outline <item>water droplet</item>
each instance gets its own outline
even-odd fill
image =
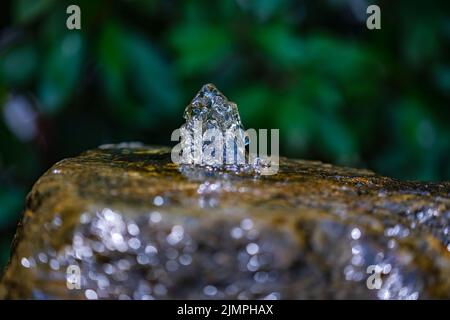
[[[253,228],[253,221],[251,219],[247,218],[243,220],[242,219],[241,225],[242,229],[247,230],[249,230]]]
[[[191,264],[192,263],[192,259],[191,255],[185,254],[184,254],[179,257],[180,264],[185,265],[183,266],[187,266]]]
[[[164,199],[160,196],[156,196],[154,199],[153,204],[154,202],[154,205],[158,206],[162,206],[164,203]]]
[[[232,231],[230,233],[232,238],[237,239],[238,239],[242,238],[243,234],[243,230],[241,228],[237,227],[234,228],[230,230]]]
[[[351,231],[351,235],[352,239],[357,240],[359,239],[361,235],[361,231],[357,228],[355,228]]]
[[[139,235],[140,231],[139,227],[134,223],[130,223],[129,225],[128,223],[127,229],[129,234],[133,236],[135,236]]]
[[[152,212],[150,216],[150,221],[153,223],[158,223],[160,222],[162,218],[160,213],[155,211],[156,212]]]
[[[85,295],[87,299],[91,300],[95,300],[98,299],[98,295],[97,294],[94,290],[89,289],[85,291]]]
[[[208,296],[213,296],[217,294],[217,288],[215,286],[209,285],[207,286],[205,286],[203,290],[204,294]]]
[[[24,257],[21,260],[21,265],[26,268],[30,268],[31,265],[28,259]]]
[[[259,246],[255,243],[250,243],[246,246],[246,250],[249,255],[254,255],[258,253],[259,251]]]

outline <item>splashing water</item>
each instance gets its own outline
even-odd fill
[[[181,172],[190,177],[202,180],[208,177],[220,176],[229,173],[260,175],[262,167],[269,166],[260,158],[256,157],[249,163],[249,152],[245,149],[250,143],[249,137],[244,130],[236,104],[230,101],[212,84],[205,84],[186,108],[184,114],[185,123],[181,128],[181,145],[183,157]],[[209,155],[215,158],[217,150],[222,150],[217,148],[217,137],[205,140],[205,135],[213,131],[222,137],[221,143],[223,147],[222,161],[212,163],[207,161]]]
[[[215,163],[215,167],[224,165],[226,159],[226,164],[244,164],[245,160],[245,147],[248,143],[236,104],[229,101],[213,84],[205,84],[191,102],[185,109],[184,116],[186,123],[181,127],[182,143],[185,160],[184,163],[197,164],[206,164],[206,155],[218,156],[217,151],[223,150],[222,161]]]

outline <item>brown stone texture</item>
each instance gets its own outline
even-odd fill
[[[411,299],[450,298],[450,183],[425,183],[400,181],[377,175],[370,171],[339,167],[317,162],[281,158],[279,173],[266,177],[247,170],[215,170],[195,166],[179,167],[171,162],[170,148],[125,144],[103,146],[57,163],[38,180],[28,195],[25,212],[14,241],[11,259],[0,284],[0,298],[53,299],[164,299],[172,298],[203,299]],[[74,265],[80,273],[71,274]]]

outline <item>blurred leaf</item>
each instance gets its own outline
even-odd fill
[[[319,148],[323,148],[326,154],[332,159],[336,159],[337,162],[341,164],[353,164],[357,157],[358,157],[355,138],[354,138],[352,133],[342,120],[336,117],[321,116],[318,120],[317,126],[320,131],[319,136],[320,141]]]
[[[35,48],[30,44],[25,44],[10,49],[0,55],[0,83],[4,83],[8,86],[16,87],[26,84],[31,80],[35,73],[37,68],[37,53]]]
[[[18,221],[25,202],[25,196],[26,194],[22,188],[7,186],[3,183],[1,188],[0,186],[0,236],[0,271],[8,260],[10,251],[10,246],[13,233],[12,229],[14,228]],[[12,230],[10,231],[5,231],[6,230]]]
[[[170,38],[171,44],[175,49],[178,54],[178,58],[176,62],[179,72],[183,75],[188,75],[194,73],[205,73],[211,71],[222,63],[232,52],[233,41],[230,32],[226,30],[223,26],[209,25],[190,24],[188,25],[181,25],[171,31]]]
[[[243,123],[252,126],[256,124],[260,124],[267,120],[271,116],[270,113],[264,112],[262,111],[274,107],[271,102],[274,102],[272,98],[272,93],[270,89],[266,86],[262,84],[257,85],[243,87],[234,94],[233,100],[237,103],[241,117]]]
[[[126,58],[123,53],[119,42],[125,38],[122,32],[115,23],[110,23],[105,25],[100,36],[99,46],[98,44],[99,63],[102,69],[100,70],[104,73],[102,79],[106,84],[107,94],[114,99],[119,99],[119,95],[122,93],[124,82]]]
[[[376,60],[364,47],[350,41],[321,35],[314,35],[305,40],[305,61],[309,69],[313,67],[315,71],[324,76],[335,80],[343,84],[349,88],[360,81],[367,81],[375,71],[374,64]]]
[[[55,6],[41,22],[37,24],[38,28],[39,42],[41,46],[41,53],[49,54],[53,47],[57,46],[57,43],[61,44],[63,38],[73,33],[81,32],[76,30],[67,30],[66,23],[68,16],[66,12],[66,8],[62,4],[64,3],[60,2]],[[81,15],[82,27],[84,27],[86,13],[85,15],[83,11]],[[87,36],[84,31],[81,31],[83,37]]]
[[[435,31],[434,21],[430,20],[425,17],[420,17],[416,23],[421,24],[413,28],[407,28],[401,40],[403,44],[402,49],[406,61],[410,66],[417,67],[425,64],[437,54],[439,46],[438,34]]]
[[[159,1],[155,0],[147,0],[145,1],[135,1],[132,6],[130,6],[132,10],[138,14],[143,14],[147,16],[154,14],[157,7],[163,4]]]
[[[2,187],[0,190],[0,228],[2,228],[15,223],[20,215],[21,210],[24,204],[26,194],[23,190],[16,188],[8,188]]]
[[[444,65],[439,65],[439,66],[435,68],[433,72],[434,80],[436,87],[441,90],[442,93],[446,95],[450,95],[450,66]]]
[[[281,94],[278,96],[276,106],[278,111],[276,116],[277,118],[277,127],[280,128],[280,134],[282,138],[286,143],[285,152],[289,155],[302,154],[303,157],[308,156],[304,153],[311,144],[314,136],[316,135],[317,114],[312,107],[302,100],[301,94],[292,91],[286,94]]]
[[[392,107],[393,110],[392,123],[394,133],[391,137],[390,145],[378,160],[376,165],[387,171],[399,176],[409,179],[430,180],[436,180],[438,177],[438,168],[441,162],[445,160],[448,148],[446,139],[441,138],[447,135],[445,131],[436,126],[436,120],[423,103],[422,99],[416,95],[410,94]]]
[[[127,64],[126,57],[121,46],[121,41],[125,41],[126,37],[121,28],[115,23],[110,23],[105,25],[102,31],[98,48],[99,58],[99,64],[101,65],[102,81],[105,87],[107,97],[112,109],[119,119],[125,123],[131,124],[135,123],[136,125],[141,127],[145,125],[145,121],[149,119],[147,108],[140,107],[132,102],[126,93],[126,82]]]
[[[40,104],[39,106],[44,113],[51,114],[58,112],[61,107],[65,104],[75,88],[79,83],[81,73],[83,65],[83,61],[85,46],[82,33],[71,31],[64,36],[60,41],[55,42],[51,48],[41,71],[41,78],[39,82],[38,93]]]
[[[55,0],[15,0],[13,8],[15,21],[19,23],[26,23],[30,22],[45,12],[50,8],[54,1]]]
[[[145,101],[150,105],[156,107],[160,106],[162,108],[155,108],[156,113],[168,113],[175,110],[180,101],[179,91],[176,85],[173,72],[169,65],[148,41],[141,37],[134,34],[129,34],[127,38],[125,49],[125,53],[128,57],[130,72],[133,78],[134,85],[140,98]]]
[[[343,103],[343,96],[334,83],[323,77],[318,77],[314,74],[305,74],[302,78],[299,85],[298,91],[301,96],[301,99],[313,110],[329,112],[335,112]]]
[[[6,127],[4,122],[0,120],[0,174],[4,175],[8,174],[19,180],[20,182],[27,181],[31,183],[34,178],[37,178],[37,174],[41,173],[44,169],[39,166],[40,162],[33,146],[29,144],[24,144]],[[2,184],[0,179],[0,189]]]
[[[269,19],[277,11],[286,4],[287,1],[283,0],[276,1],[270,0],[236,0],[240,7],[251,12],[256,16],[262,21]]]
[[[156,116],[166,115],[180,105],[180,93],[172,71],[168,64],[148,41],[142,37],[125,30],[117,23],[112,22],[104,27],[99,46],[99,57],[102,67],[103,79],[108,97],[120,118],[126,123],[145,128],[150,126],[156,122]]]
[[[270,57],[272,61],[281,66],[286,68],[294,66],[304,61],[305,55],[305,50],[303,42],[300,37],[295,35],[292,30],[286,25],[277,24],[275,25],[264,25],[257,29],[254,35],[256,43],[263,51],[266,54]]]
[[[10,254],[10,239],[7,238],[12,238],[12,236],[10,237],[6,238],[0,238],[0,270],[3,270],[4,266],[7,264]]]
[[[418,155],[419,155],[425,151],[422,149],[431,149],[435,143],[436,135],[436,129],[433,124],[434,123],[432,115],[428,112],[425,107],[419,99],[419,98],[413,96],[403,100],[396,106],[394,114],[397,128],[397,132],[400,142],[404,144],[405,151],[408,149]]]

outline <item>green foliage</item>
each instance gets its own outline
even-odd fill
[[[1,26],[0,51],[0,106],[4,115],[6,102],[15,95],[25,97],[35,110],[38,133],[30,142],[16,136],[5,116],[0,119],[0,236],[11,233],[24,202],[24,194],[39,175],[56,161],[102,143],[137,140],[150,144],[169,144],[170,132],[182,122],[182,110],[203,83],[213,82],[231,99],[238,104],[244,125],[253,128],[280,128],[281,151],[285,155],[369,168],[383,174],[405,179],[450,180],[450,134],[449,119],[450,79],[450,12],[448,2],[432,5],[407,1],[377,1],[382,10],[382,30],[368,31],[365,26],[365,8],[352,7],[357,2],[347,1],[240,0],[230,1],[87,1],[20,0],[7,2],[0,15]],[[72,31],[66,29],[66,7],[77,3],[81,8],[82,30]]]
[[[21,87],[30,83],[33,79],[35,75],[37,67],[37,53],[33,45],[29,43],[10,48],[0,55],[1,58],[0,63],[0,82],[16,87]]]
[[[171,34],[170,41],[172,46],[178,54],[180,58],[175,61],[177,69],[181,76],[187,76],[198,73],[209,73],[217,68],[223,62],[226,57],[232,53],[232,38],[228,31],[221,26],[202,24],[189,24],[180,26]]]
[[[25,192],[18,188],[7,188],[9,189],[1,188],[0,191],[0,205],[1,203],[0,212],[0,226],[4,226],[12,220],[16,219],[20,210],[20,208],[24,200]]]
[[[40,103],[39,104],[43,113],[55,113],[66,104],[72,93],[78,84],[82,70],[83,52],[84,42],[82,34],[78,32],[73,32],[56,39],[49,50],[48,55],[44,57],[43,66],[40,73],[40,77],[37,83],[37,95]]]
[[[13,2],[13,6],[12,15],[13,13],[14,21],[18,24],[24,24],[32,22],[33,20],[46,13],[50,9],[52,4],[55,0],[41,0],[37,1],[33,0],[18,0]]]
[[[12,234],[12,230],[5,230],[5,226],[11,225],[15,226],[16,222],[18,218],[24,201],[25,193],[23,189],[16,187],[12,186],[8,186],[8,188],[0,187],[0,232],[2,231],[0,239],[0,267],[2,267],[6,262],[9,256],[9,250],[10,242]]]
[[[180,94],[179,89],[174,79],[174,72],[168,63],[146,38],[136,32],[131,32],[116,22],[110,21],[102,28],[98,50],[98,62],[101,70],[102,82],[112,112],[119,117],[127,125],[144,129],[158,124],[162,117],[175,113],[180,109]]]

